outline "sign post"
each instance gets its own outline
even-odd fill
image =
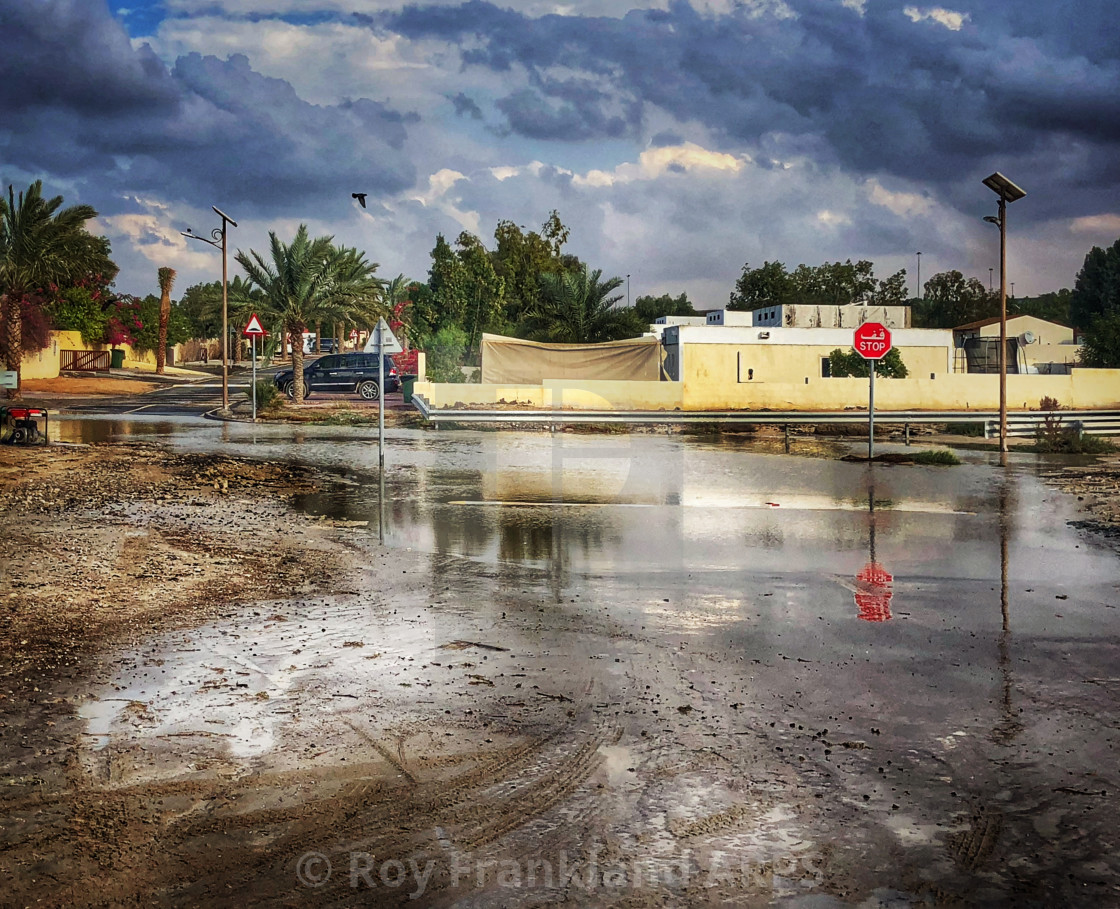
[[[881,359],[891,350],[892,342],[890,331],[881,323],[869,322],[861,325],[854,332],[853,346],[857,353],[867,361],[869,366],[869,422],[868,455],[869,462],[874,459],[874,402],[875,368],[877,361]]]
[[[256,313],[253,313],[243,332],[244,335],[250,337],[251,341],[252,373],[252,390],[251,394],[252,404],[252,420],[256,423],[257,415],[257,362],[255,342],[258,337],[263,337],[266,333]]]
[[[379,471],[384,469],[384,399],[385,392],[384,359],[387,354],[400,353],[402,348],[385,319],[380,318],[363,351],[371,353],[371,348],[377,352],[378,358],[378,435]]]

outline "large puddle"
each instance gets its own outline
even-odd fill
[[[110,679],[80,708],[86,721],[85,765],[105,780],[138,782],[362,759],[402,774],[420,752],[432,766],[450,758],[441,748],[494,748],[534,720],[590,717],[587,735],[604,763],[603,786],[618,785],[644,808],[618,807],[611,824],[637,844],[705,828],[705,807],[719,804],[724,819],[748,817],[723,764],[691,758],[732,740],[788,762],[762,798],[756,827],[789,852],[805,833],[791,791],[816,784],[859,819],[852,834],[877,862],[883,842],[937,859],[967,825],[969,806],[1001,821],[1005,855],[993,893],[1017,876],[1062,879],[1068,857],[1103,868],[1093,835],[1025,872],[1038,830],[1109,823],[1103,815],[1079,813],[1064,793],[1093,793],[1117,783],[1108,738],[1118,721],[1114,691],[1119,612],[1116,552],[1074,528],[1076,502],[1039,481],[1042,460],[1015,455],[1006,469],[975,453],[957,467],[882,466],[764,453],[747,444],[649,435],[621,437],[499,433],[390,432],[383,497],[376,479],[377,445],[365,430],[160,423],[126,433],[98,425],[107,438],[155,436],[176,449],[316,463],[334,470],[338,483],[295,504],[307,513],[347,521],[349,538],[372,559],[388,556],[421,568],[423,580],[407,597],[389,600],[371,585],[346,597],[248,605],[220,622],[151,639],[142,651],[118,656]],[[581,789],[558,817],[604,809]],[[730,849],[756,835],[732,820],[722,842]],[[92,430],[62,424],[78,441]]]

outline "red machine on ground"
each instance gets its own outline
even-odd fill
[[[0,406],[0,444],[48,444],[48,414],[45,408],[18,405]]]

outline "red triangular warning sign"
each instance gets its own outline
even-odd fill
[[[263,328],[257,314],[253,313],[247,325],[243,331],[244,336],[263,336],[267,333]]]

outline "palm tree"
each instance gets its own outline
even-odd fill
[[[309,323],[329,318],[347,303],[365,299],[370,287],[379,284],[372,274],[376,267],[355,250],[335,248],[332,237],[326,236],[311,240],[306,225],[301,224],[290,244],[282,243],[274,232],[269,232],[271,263],[256,251],[237,252],[236,260],[245,271],[250,285],[260,288],[263,317],[279,324],[291,339],[294,392],[295,401],[302,401],[304,396],[303,352],[302,337]]]
[[[623,295],[611,293],[622,285],[623,279],[617,276],[602,282],[602,270],[589,272],[586,265],[558,273],[545,273],[540,276],[540,299],[521,324],[519,334],[531,340],[561,343],[595,343],[639,336],[644,328],[632,307],[615,307]]]
[[[408,299],[408,290],[412,282],[408,279],[402,273],[389,281],[384,285],[383,302],[388,314],[385,318],[390,319],[400,319],[403,324],[407,315],[404,311],[398,313],[397,306]],[[404,347],[408,349],[407,325],[402,324],[402,328],[399,339]]]
[[[11,185],[7,199],[0,197],[0,322],[4,328],[0,338],[6,369],[19,373],[22,359],[22,328],[21,305],[27,296],[50,285],[72,280],[99,271],[115,273],[116,268],[109,259],[107,240],[89,235],[84,228],[84,223],[98,214],[90,205],[79,205],[60,210],[63,201],[61,195],[45,201],[42,196],[42,181],[35,181],[26,192],[20,192],[17,198]],[[19,387],[8,390],[8,398],[16,400],[22,398]]]
[[[157,374],[165,373],[166,359],[167,334],[171,303],[170,294],[173,283],[176,276],[176,271],[168,267],[160,267],[158,271],[158,280],[161,292],[159,316],[158,344],[156,352],[157,366],[156,370]]]
[[[354,248],[343,248],[338,249],[340,256],[337,286],[329,307],[336,322],[335,335],[340,345],[342,332],[338,323],[361,323],[373,327],[382,316],[387,317],[391,311],[386,305],[385,297],[386,285],[383,280],[374,276],[379,264],[366,261],[365,254]]]

